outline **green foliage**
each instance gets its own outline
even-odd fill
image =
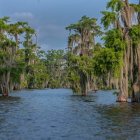
[[[107,9],[111,8],[112,11],[116,11],[117,12],[121,10],[124,6],[124,2],[121,0],[110,0],[107,4]]]
[[[105,29],[106,29],[110,28],[108,27],[115,24],[116,18],[116,13],[114,12],[102,11],[101,14],[102,12],[103,16],[101,19],[101,24],[103,24]]]
[[[94,60],[94,69],[95,75],[99,76],[100,75],[108,75],[106,74],[111,73],[113,77],[118,77],[120,73],[120,70],[123,65],[123,53],[126,47],[126,44],[122,37],[122,32],[118,29],[113,29],[106,32],[105,36],[102,37],[102,38],[104,41],[105,48],[100,49],[100,51],[96,51],[95,53]]]
[[[85,85],[86,84],[80,82],[82,81],[83,79],[86,83],[87,81],[88,76],[93,74],[93,62],[92,58],[89,57],[85,55],[84,56],[80,56],[71,54],[69,54],[68,59],[68,79],[70,83],[70,87],[72,88],[74,93],[82,95],[81,94],[83,89]]]
[[[73,31],[79,34],[80,33],[81,34],[84,30],[91,31],[92,31],[93,35],[96,35],[101,34],[100,27],[101,26],[98,26],[96,22],[97,22],[97,19],[93,18],[90,18],[86,16],[83,16],[77,23],[69,25],[70,26],[66,27],[66,30]]]
[[[35,84],[35,88],[44,88],[43,84],[45,84],[48,79],[48,75],[47,70],[45,64],[45,63],[38,59],[38,61],[37,59],[33,68],[34,70],[35,75],[34,73]],[[46,85],[45,86],[46,88]]]
[[[38,48],[36,42],[34,44],[34,37],[36,37],[36,35],[35,30],[30,27],[27,23],[23,22],[18,22],[14,23],[8,22],[9,18],[5,17],[0,19],[0,83],[1,85],[7,83],[11,84],[10,85],[9,87],[7,85],[7,89],[11,86],[11,87],[18,88],[22,86],[26,87],[27,88],[43,88],[47,86],[46,83],[47,83],[48,75],[45,61],[43,61],[43,57],[45,57],[45,53]],[[23,41],[20,40],[22,37]],[[22,46],[21,48],[19,47]]]
[[[48,83],[49,81],[48,85],[50,88],[54,88],[63,87],[63,80],[65,80],[67,76],[66,75],[65,71],[66,67],[66,61],[65,54],[64,50],[49,50],[46,54],[45,58],[45,62],[48,75]]]
[[[133,41],[133,44],[136,45],[140,43],[140,25],[133,25],[129,32],[129,34],[131,37]]]
[[[121,51],[119,52],[121,52],[125,50],[126,46],[126,44],[124,40],[123,41],[122,32],[118,29],[114,29],[107,31],[105,35],[105,36],[102,37],[102,40],[106,41],[104,42],[105,46],[105,47],[109,48],[113,48],[115,52]]]
[[[91,77],[92,73],[93,73],[92,70],[93,66],[92,65],[92,60],[94,47],[98,48],[100,46],[96,46],[95,43],[95,36],[100,35],[101,35],[100,26],[97,25],[97,19],[93,18],[90,18],[86,16],[83,16],[77,23],[69,25],[69,26],[65,28],[70,31],[70,34],[72,31],[72,36],[71,34],[68,38],[68,61],[68,81],[70,82],[70,86],[73,90],[74,92],[78,94],[85,95],[87,94],[87,88],[88,78]]]
[[[112,73],[112,75],[116,76],[114,77],[119,76],[121,65],[122,67],[122,55],[121,57],[119,52],[115,52],[114,49],[110,48],[102,48],[100,51],[96,52],[95,53],[93,60],[93,67],[94,73],[95,75],[101,77],[99,76],[103,75],[101,76],[106,75],[109,73]]]

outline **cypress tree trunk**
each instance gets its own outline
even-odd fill
[[[88,90],[88,76],[84,73],[81,71],[79,72],[80,76],[80,82],[81,92],[82,96],[87,96]]]
[[[135,63],[134,67],[135,69],[133,73],[134,81],[132,88],[132,94],[131,101],[134,102],[140,102],[140,45],[138,45],[135,50],[135,57],[134,55],[135,59]]]
[[[134,63],[133,68],[134,66],[133,77],[134,81],[132,87],[132,92],[131,101],[134,102],[140,102],[140,44],[136,45],[138,46],[133,46],[134,50],[134,54],[133,59],[134,57]],[[138,25],[140,25],[140,12],[138,12],[137,21],[138,19]],[[140,0],[139,1],[139,6],[140,4]]]
[[[113,81],[114,85],[114,88],[118,90],[119,88],[119,79],[118,78],[114,79],[114,83]]]
[[[111,76],[110,71],[107,75],[107,78],[106,83],[107,89],[110,89],[111,87]]]
[[[128,94],[128,65],[127,61],[128,63],[127,58],[127,53],[125,49],[124,60],[124,64],[122,68],[121,69],[121,73],[120,80],[119,84],[120,90],[117,101],[120,102],[127,102]]]
[[[2,75],[2,79],[1,86],[2,96],[6,97],[9,96],[9,88],[10,76],[10,72],[7,72]]]

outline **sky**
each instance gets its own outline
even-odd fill
[[[100,23],[101,14],[100,11],[102,11],[106,9],[106,4],[109,0],[0,0],[0,17],[7,16],[11,17],[11,21],[24,21],[28,22],[31,27],[35,28],[37,32],[38,36],[38,42],[42,49],[46,51],[50,49],[64,49],[67,47],[67,43],[68,31],[65,30],[65,27],[72,23],[76,22],[84,15],[91,17],[97,18],[98,19],[98,23]],[[137,0],[130,0],[133,1],[139,1]]]

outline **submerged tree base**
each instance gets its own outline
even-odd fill
[[[1,95],[4,97],[8,97],[8,94],[6,93]]]
[[[127,98],[124,96],[118,96],[117,100],[115,101],[118,102],[127,102]]]
[[[89,94],[83,94],[80,96],[87,96]]]

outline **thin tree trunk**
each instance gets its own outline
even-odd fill
[[[81,92],[82,96],[87,96],[88,90],[88,81],[87,83],[88,78],[86,74],[82,72],[79,72],[80,76],[80,82]]]

